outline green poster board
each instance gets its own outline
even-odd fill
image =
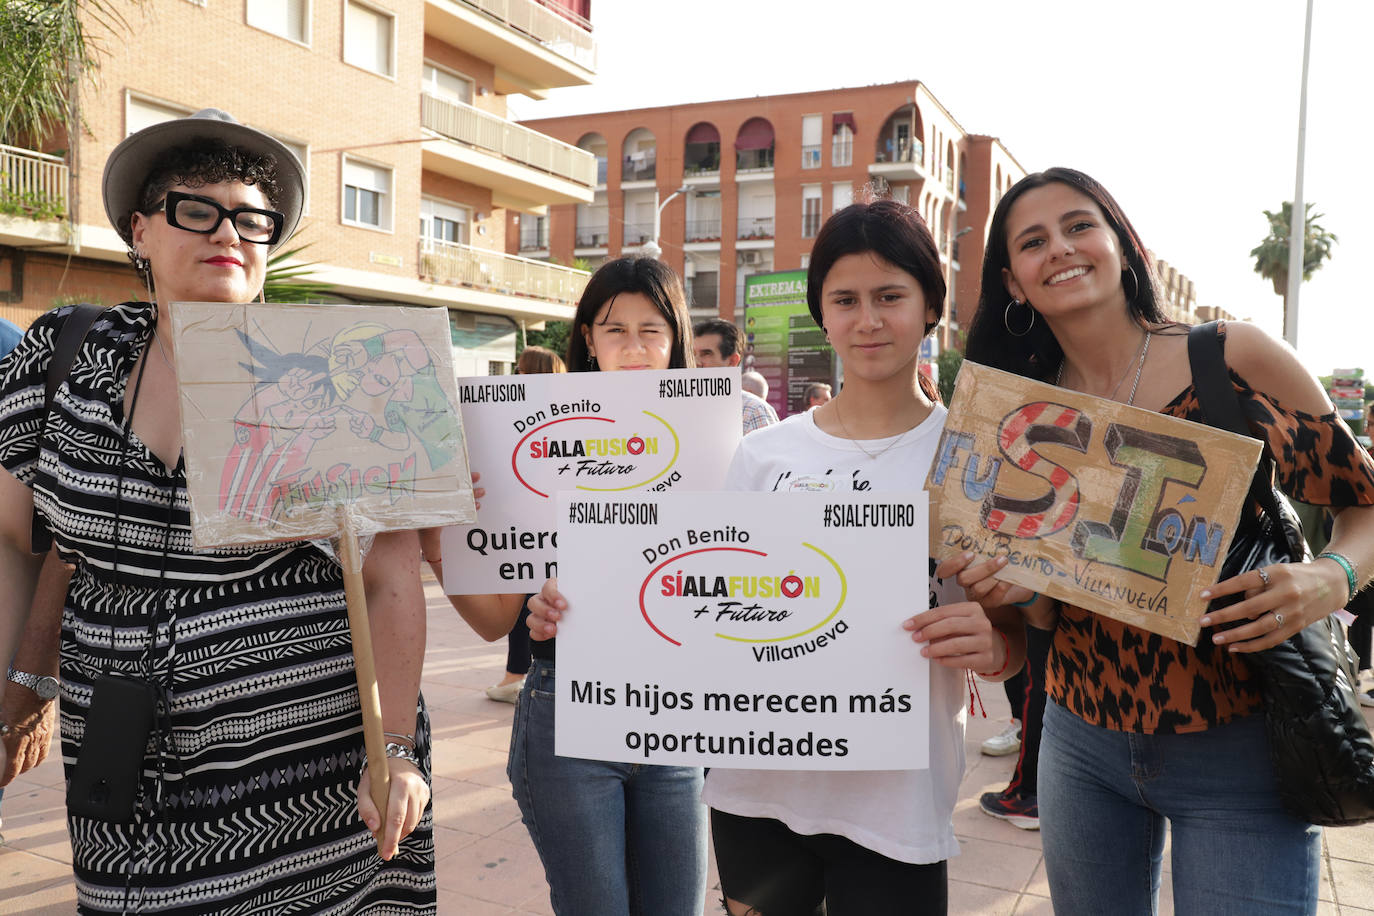
[[[781,417],[803,411],[805,389],[814,382],[835,385],[834,356],[821,329],[811,320],[806,301],[806,270],[796,270],[749,276],[745,278],[745,347],[744,370],[752,369],[763,375],[769,386],[768,400]]]

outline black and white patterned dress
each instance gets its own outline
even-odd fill
[[[171,700],[145,751],[141,805],[133,825],[114,825],[68,816],[81,913],[132,912],[167,914],[378,914],[434,912],[436,896],[431,811],[387,864],[356,812],[355,788],[362,752],[361,722],[341,574],[337,564],[305,541],[202,552],[192,548],[183,468],[168,469],[124,428],[124,392],[137,358],[151,339],[151,306],[126,302],[98,318],[56,400],[40,456],[39,441],[46,373],[63,308],[41,317],[0,368],[0,464],[34,491],[35,503],[54,531],[57,547],[76,567],[62,622],[62,748],[69,780],[81,746],[94,680],[106,671],[152,680]],[[416,716],[420,753],[428,761],[427,715]]]

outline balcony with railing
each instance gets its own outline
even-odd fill
[[[69,169],[61,157],[6,145],[0,145],[0,215],[40,221],[57,221],[66,215],[68,203]]]
[[[622,183],[636,181],[653,181],[656,177],[656,151],[648,151],[625,156],[623,163],[621,179]]]
[[[519,243],[520,251],[545,250],[549,247],[547,224],[541,219],[537,220],[530,217],[526,217],[521,220]],[[535,223],[527,227],[526,222]]]
[[[418,261],[420,279],[433,283],[457,286],[498,294],[538,299],[568,305],[575,305],[590,276],[588,272],[466,245],[433,240],[423,240],[420,244]]]
[[[436,11],[436,16],[426,16],[426,30],[449,41],[448,33],[464,26],[466,40],[450,42],[487,60],[501,60],[503,67],[546,88],[589,83],[597,65],[597,49],[591,23],[571,10],[563,8],[554,9],[532,0],[429,0],[428,5]],[[464,9],[475,11],[481,16],[463,15]],[[496,41],[503,41],[506,47],[491,47]],[[512,91],[498,85],[498,91],[505,93]],[[456,21],[449,23],[445,14]]]
[[[740,217],[738,221],[737,234],[737,240],[766,240],[774,238],[774,217],[769,216],[765,217]]]
[[[444,139],[424,142],[424,168],[484,186],[526,202],[543,203],[590,203],[597,177],[597,162],[593,154],[470,105],[421,93],[422,127]]]
[[[624,226],[623,245],[627,247],[641,245],[653,238],[653,223],[630,223],[626,222]]]
[[[919,140],[914,141],[906,137],[888,137],[880,143],[875,152],[875,162],[869,165],[868,170],[871,175],[881,176],[890,181],[923,181],[927,176],[923,166],[924,144]]]
[[[575,248],[608,248],[609,240],[608,227],[604,226],[578,227],[575,233]]]
[[[955,170],[951,167],[946,167],[944,181],[947,191],[953,194],[955,191]]]
[[[816,169],[820,168],[822,163],[822,147],[819,145],[805,145],[801,147],[802,160],[801,163],[801,168],[805,170]]]
[[[684,241],[688,243],[721,242],[721,221],[719,217],[712,219],[690,219],[686,221]]]
[[[685,178],[719,176],[721,164],[720,147],[719,141],[709,143],[687,143],[685,147],[683,172]]]
[[[762,149],[752,149],[736,151],[736,173],[771,171],[774,167],[774,148],[770,146]]]

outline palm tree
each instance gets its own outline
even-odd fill
[[[3,0],[0,4],[0,143],[39,147],[59,129],[70,135],[82,126],[75,99],[81,77],[93,78],[102,48],[101,39],[127,29],[127,20],[114,6],[114,0]],[[130,5],[139,6],[144,0],[132,0]]]
[[[307,243],[291,249],[277,252],[269,257],[264,282],[263,295],[266,300],[273,303],[303,303],[315,300],[327,299],[334,287],[328,283],[307,279],[319,262],[311,261],[288,265],[284,263],[294,258],[312,244]]]
[[[1291,229],[1292,202],[1284,202],[1279,212],[1263,211],[1269,223],[1269,233],[1260,244],[1249,253],[1255,258],[1255,272],[1272,282],[1275,293],[1283,297],[1283,327],[1287,327],[1288,302],[1287,298],[1289,254],[1289,241]],[[1303,281],[1308,280],[1332,255],[1333,245],[1338,241],[1337,236],[1317,224],[1316,220],[1323,218],[1323,214],[1312,214],[1313,203],[1305,204],[1306,219],[1303,258]]]

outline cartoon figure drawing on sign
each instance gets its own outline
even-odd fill
[[[234,444],[222,471],[220,507],[241,516],[272,517],[275,506],[273,483],[304,468],[314,444],[334,432],[336,407],[331,407],[336,398],[325,358],[304,353],[278,353],[270,346],[236,330],[251,360],[238,364],[254,377],[255,392],[235,416]]]
[[[345,404],[342,408],[350,415],[349,426],[354,434],[396,451],[412,449],[412,435],[419,440],[432,468],[437,469],[453,459],[453,446],[444,435],[436,435],[432,426],[448,414],[447,400],[435,374],[433,361],[422,340],[410,329],[389,330],[376,324],[360,324],[339,333],[329,346],[329,368],[333,384],[342,398],[347,399],[357,391],[369,398],[387,397],[383,412],[384,426],[377,423],[372,414]]]

